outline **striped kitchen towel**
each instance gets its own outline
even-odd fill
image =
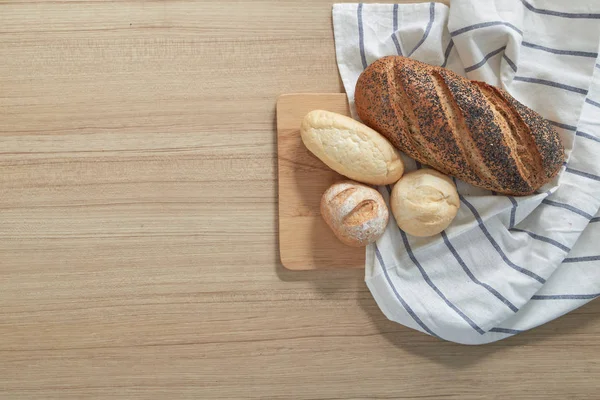
[[[444,66],[462,75],[504,88],[520,101],[540,113],[556,127],[567,149],[568,161],[557,178],[534,195],[523,197],[504,196],[457,181],[461,204],[457,217],[447,230],[432,238],[418,238],[407,235],[391,220],[383,237],[367,249],[365,280],[380,308],[389,319],[442,339],[467,344],[481,344],[499,340],[548,322],[600,296],[600,61],[598,57],[600,38],[600,4],[579,0],[451,0],[451,7],[438,3],[406,4],[336,4],[333,8],[334,31],[338,66],[352,109],[355,84],[359,75],[370,63],[385,55],[404,55],[430,64]],[[408,170],[421,167],[414,161],[405,159]],[[381,186],[380,190],[387,202],[390,188]]]

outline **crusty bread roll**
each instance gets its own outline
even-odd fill
[[[321,110],[314,110],[306,115],[301,125],[301,136],[306,147],[329,167],[340,174],[357,181],[375,185],[382,185],[394,183],[401,177],[404,171],[404,166],[397,150],[383,136],[361,123],[343,115]]]
[[[322,197],[320,209],[323,217],[338,239],[347,245],[355,247],[365,246],[375,241],[384,233],[389,217],[388,209],[381,195],[375,189],[359,183],[350,181],[345,181],[334,184],[326,191]]]
[[[425,168],[407,174],[400,179],[393,188],[390,201],[392,212],[399,228],[411,235],[422,237],[435,235],[448,227],[456,215],[460,204],[456,187],[450,178],[433,169]]]
[[[356,85],[355,100],[357,112],[363,122],[389,139],[393,145],[413,158],[446,174],[452,175],[474,185],[506,194],[519,195],[530,194],[552,179],[559,171],[564,161],[564,148],[558,135],[547,121],[538,114],[517,101],[505,91],[481,82],[471,81],[444,68],[436,67],[400,56],[383,57],[372,64],[361,74]]]

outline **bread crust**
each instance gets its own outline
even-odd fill
[[[471,81],[447,69],[426,64],[400,56],[389,56],[374,62],[360,75],[355,92],[355,101],[357,113],[364,123],[388,138],[391,143],[411,157],[444,173],[480,187],[511,195],[526,195],[532,193],[556,176],[564,161],[564,148],[557,133],[545,119],[516,100],[505,91],[481,82]]]

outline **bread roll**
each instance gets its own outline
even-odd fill
[[[363,122],[389,139],[393,145],[415,159],[440,171],[477,186],[503,193],[515,195],[529,195],[552,179],[559,171],[565,159],[563,146],[558,135],[545,119],[517,101],[505,91],[481,82],[471,81],[441,67],[436,67],[403,57],[389,56],[374,62],[361,74],[356,85],[355,100],[357,112]]]
[[[390,200],[392,212],[400,229],[411,235],[422,237],[435,235],[448,227],[456,215],[460,204],[456,187],[450,178],[433,169],[425,168],[407,174],[397,182],[392,191]]]
[[[397,150],[382,136],[370,128],[348,117],[336,113],[320,110],[314,110],[306,115],[301,125],[301,136],[304,143],[309,150],[329,167],[340,174],[357,181],[375,185],[382,185],[394,183],[401,177],[404,171],[404,166]]]
[[[389,217],[388,209],[380,193],[370,187],[349,180],[332,185],[322,196],[321,205],[321,214],[338,239],[347,245],[355,247],[365,246],[379,238],[385,230]]]

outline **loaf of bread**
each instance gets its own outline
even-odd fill
[[[357,181],[375,185],[384,185],[396,182],[402,175],[404,171],[404,165],[397,150],[390,144],[388,140],[374,130],[355,120],[344,115],[322,110],[314,110],[307,114],[301,123],[301,137],[305,145],[309,150],[329,167],[340,174]]]
[[[471,81],[443,68],[432,66],[400,56],[391,56],[380,59],[372,64],[361,74],[356,85],[355,100],[357,113],[364,123],[388,138],[393,145],[413,158],[438,170],[480,187],[511,195],[526,195],[532,193],[556,176],[565,159],[564,148],[558,135],[547,121],[535,112],[520,103],[505,91],[481,82]]]
[[[460,203],[459,197],[455,186],[451,179],[437,171],[429,168],[425,168],[405,174],[395,185],[391,193],[390,206],[399,228],[412,235],[422,237],[431,236],[439,233],[448,227],[457,214]]]
[[[375,241],[384,233],[389,217],[388,209],[380,193],[368,186],[353,181],[344,181],[333,185],[323,194],[320,207],[322,216],[339,240],[348,246],[359,247],[364,246]]]

